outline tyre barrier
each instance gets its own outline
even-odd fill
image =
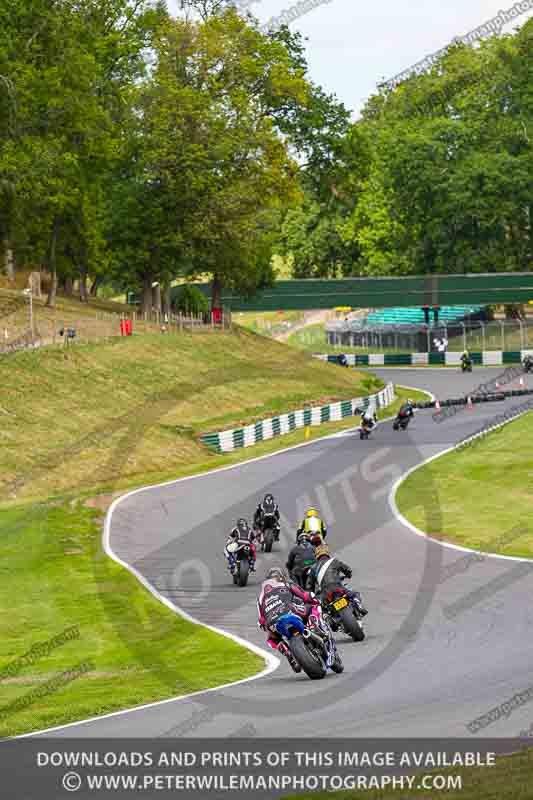
[[[502,402],[509,398],[533,395],[533,389],[521,389],[519,390],[510,390],[496,393],[479,395],[473,393],[460,398],[452,398],[447,400],[420,402],[415,403],[415,407],[419,409],[433,409],[437,407],[437,403],[443,408],[454,406],[462,406],[470,404],[478,404],[488,402]]]

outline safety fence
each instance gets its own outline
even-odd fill
[[[314,354],[315,358],[335,364],[340,364],[342,359],[346,359],[345,363],[351,366],[450,366],[460,366],[462,352],[451,351],[444,353],[393,353],[330,355]],[[498,366],[506,364],[518,364],[522,362],[526,355],[533,355],[533,350],[505,351],[496,351],[470,352],[470,356],[474,365],[485,366]]]
[[[35,306],[28,320],[26,308],[23,314],[18,311],[0,318],[0,353],[8,353],[50,345],[59,345],[67,347],[77,344],[84,344],[107,341],[116,337],[151,333],[174,334],[186,332],[206,332],[231,328],[231,315],[225,313],[216,321],[209,315],[184,315],[180,314],[162,315],[158,312],[147,314],[133,312],[129,315],[98,311],[91,315],[77,316],[59,310],[55,313]]]
[[[320,425],[328,422],[339,421],[345,418],[357,415],[371,406],[378,410],[392,404],[395,399],[394,385],[390,382],[385,388],[376,394],[316,407],[309,407],[257,422],[242,428],[220,432],[202,434],[201,438],[202,442],[215,452],[228,452],[237,449],[251,446],[261,441],[268,440],[278,436],[282,436],[301,428]]]

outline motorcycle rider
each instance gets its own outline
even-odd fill
[[[290,551],[286,565],[288,571],[291,578],[303,589],[305,589],[305,574],[316,564],[315,549],[311,543],[308,534],[303,532],[298,534],[297,543]]]
[[[462,369],[464,370],[469,369],[472,365],[471,357],[468,350],[465,350],[462,355],[461,358]]]
[[[371,410],[369,405],[367,409],[362,412],[361,419],[361,425],[366,431],[371,431],[376,424],[378,420],[376,412]]]
[[[413,399],[409,398],[400,408],[397,415],[396,419],[396,423],[407,419],[408,420],[414,416],[414,404]]]
[[[533,372],[533,356],[529,355],[526,355],[523,362],[523,367],[525,372],[528,373]]]
[[[262,531],[265,515],[272,515],[276,521],[275,538],[279,540],[280,523],[279,525],[280,516],[279,507],[271,493],[266,493],[262,502],[259,503],[254,514],[253,524],[255,529]]]
[[[250,547],[251,552],[250,569],[251,573],[255,571],[256,555],[256,551],[254,543],[255,536],[246,519],[242,518],[237,521],[235,526],[231,531],[225,543],[224,553],[228,563],[228,568],[233,576],[236,564],[235,554],[228,550],[228,545],[237,542],[246,542]]]
[[[268,572],[263,582],[257,599],[258,621],[259,627],[268,633],[267,644],[273,649],[283,653],[287,658],[291,666],[295,672],[300,672],[301,668],[287,646],[282,640],[288,623],[294,625],[302,634],[310,612],[310,606],[318,606],[320,601],[310,593],[303,590],[296,584],[290,581],[285,571],[280,567],[272,567]]]
[[[327,527],[319,515],[317,510],[314,508],[309,508],[302,522],[297,530],[297,538],[300,533],[306,533],[309,537],[312,544],[316,546],[324,541],[327,535]]]
[[[321,545],[316,548],[315,555],[317,562],[312,572],[312,581],[313,591],[319,596],[322,601],[326,598],[328,594],[340,588],[344,588],[342,581],[342,577],[351,578],[353,573],[351,567],[341,560],[331,556],[328,545]],[[353,592],[358,601],[362,616],[365,616],[368,612],[362,605],[360,596],[358,592]]]

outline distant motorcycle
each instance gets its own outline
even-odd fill
[[[360,439],[365,440],[369,439],[370,434],[375,427],[377,422],[371,420],[363,419],[360,426]]]
[[[472,373],[472,361],[469,359],[463,359],[461,362],[461,369],[463,373],[468,372]]]
[[[401,430],[406,430],[409,424],[411,417],[409,414],[401,414],[399,413],[393,425],[393,429],[396,431]]]
[[[300,667],[310,679],[315,680],[325,678],[328,668],[337,673],[341,673],[344,669],[331,629],[323,617],[319,606],[312,608],[305,626],[299,616],[295,614],[289,614],[283,621],[282,630],[283,641]]]
[[[324,616],[330,627],[335,632],[341,628],[355,641],[359,642],[365,640],[365,632],[361,621],[365,615],[363,608],[360,594],[345,587],[340,587],[329,593],[323,603]]]
[[[533,357],[529,356],[526,356],[523,361],[523,368],[525,373],[532,373],[533,371]]]
[[[235,556],[235,567],[233,573],[233,584],[243,587],[247,585],[251,563],[253,562],[253,558],[251,545],[249,541],[243,539],[240,539],[227,545],[227,551]]]

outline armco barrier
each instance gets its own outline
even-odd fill
[[[440,365],[453,366],[459,366],[462,353],[457,351],[453,351],[445,353],[414,353],[380,354],[345,354],[346,359],[349,366],[434,366]],[[506,364],[520,364],[527,355],[533,354],[533,350],[505,352],[499,351],[470,352],[474,365],[493,366],[498,366]],[[314,354],[315,358],[331,363],[338,364],[340,355],[328,355]]]
[[[239,448],[251,446],[261,441],[284,435],[294,430],[305,427],[316,426],[332,421],[339,421],[347,417],[355,416],[372,404],[378,410],[392,404],[395,400],[394,385],[390,382],[383,390],[376,394],[321,406],[302,409],[254,423],[243,428],[220,432],[203,434],[200,438],[202,442],[215,452],[228,452]]]

